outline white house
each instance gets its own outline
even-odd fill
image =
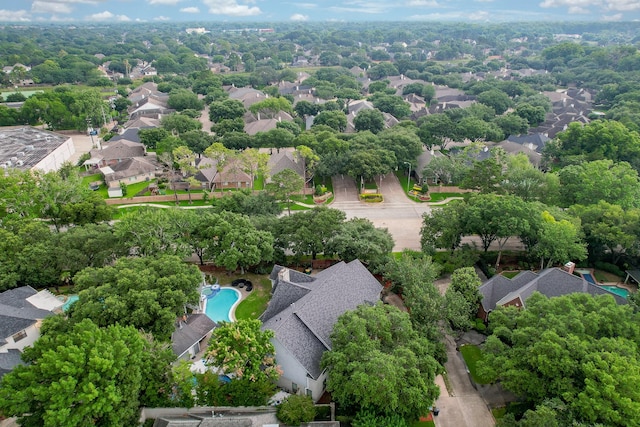
[[[290,392],[308,394],[315,402],[321,397],[325,389],[327,372],[320,367],[321,358],[324,352],[331,349],[331,335],[333,327],[340,315],[355,308],[360,305],[379,301],[382,286],[360,261],[356,260],[349,263],[341,262],[312,276],[279,266],[275,266],[270,277],[273,283],[272,298],[266,310],[261,317],[263,328],[273,330],[275,335],[272,340],[276,353],[276,361],[283,371],[277,385]]]
[[[9,372],[17,365],[21,363],[21,354],[24,348],[32,345],[40,337],[40,328],[42,320],[61,307],[64,303],[46,290],[39,292],[29,286],[23,286],[0,293],[0,377]]]

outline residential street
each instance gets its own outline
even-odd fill
[[[393,251],[400,251],[404,249],[420,250],[420,231],[423,213],[431,211],[427,204],[414,203],[407,198],[396,176],[391,173],[382,178],[380,189],[385,201],[381,203],[364,203],[359,201],[357,187],[354,181],[346,176],[333,176],[333,185],[335,197],[330,207],[344,211],[348,219],[357,217],[369,219],[376,227],[387,228],[394,238],[395,244]]]

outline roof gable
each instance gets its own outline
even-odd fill
[[[287,281],[278,279],[276,293],[271,303],[284,307],[280,312],[270,312],[269,317],[263,324],[263,328],[274,330],[275,338],[287,348],[315,379],[320,373],[320,359],[324,350],[331,348],[330,335],[338,317],[347,311],[352,310],[364,303],[379,301],[382,286],[358,259],[348,263],[341,262],[316,274],[314,283],[309,286],[310,291],[293,302],[286,304],[289,300],[285,292],[293,288],[286,285]],[[283,292],[278,292],[278,288],[284,283]],[[308,287],[297,284],[303,288]]]

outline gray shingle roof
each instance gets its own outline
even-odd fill
[[[27,328],[42,319],[52,314],[50,311],[36,308],[26,299],[37,294],[37,291],[29,286],[25,286],[16,288],[0,293],[0,344],[6,343],[5,339]]]
[[[526,305],[526,300],[536,291],[548,297],[556,297],[574,293],[586,293],[592,295],[612,295],[618,304],[626,304],[627,300],[620,296],[559,268],[544,269],[538,274],[531,272],[524,272],[511,279],[499,275],[492,278],[478,289],[483,296],[481,304],[486,312],[493,310],[496,306],[501,305],[518,298]]]
[[[0,353],[0,379],[7,373],[14,369],[17,365],[23,364],[21,357],[21,351],[14,349],[10,349],[5,353]]]
[[[278,313],[269,313],[270,317],[263,324],[263,329],[272,329],[275,333],[275,338],[291,353],[313,378],[317,378],[320,373],[320,359],[324,351],[331,348],[330,335],[334,325],[340,315],[364,303],[378,301],[382,287],[358,259],[349,263],[341,262],[317,274],[308,292],[294,302],[285,292],[289,289],[293,291],[294,287],[283,287],[281,292],[276,289],[270,304],[285,307]]]
[[[171,337],[172,343],[172,349],[177,356],[180,356],[214,329],[216,328],[217,324],[204,314],[200,313],[193,314],[188,317],[186,323],[181,323],[181,327],[177,327]]]
[[[303,159],[300,158],[297,151],[293,152],[290,150],[282,149],[278,152],[273,152],[269,158],[267,165],[271,176],[272,176],[286,169],[291,169],[299,175],[304,177],[304,168]]]

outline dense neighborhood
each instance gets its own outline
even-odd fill
[[[107,25],[0,25],[0,77],[0,426],[350,426],[354,427],[453,426],[640,426],[640,293],[640,125],[638,23],[406,24],[334,24],[269,24],[250,31],[239,24],[116,23]]]

